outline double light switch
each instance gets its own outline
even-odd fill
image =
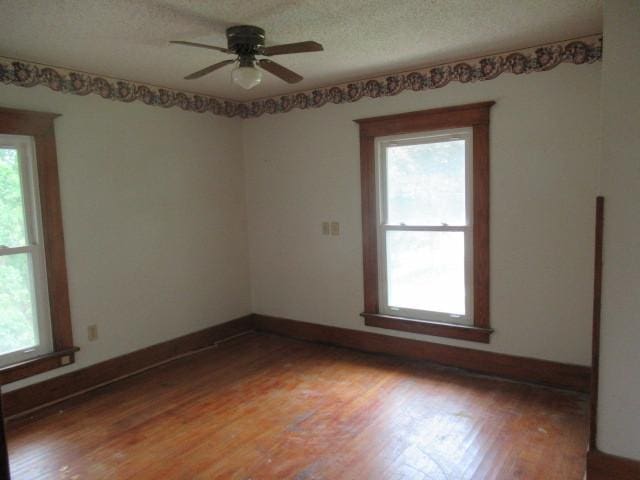
[[[329,235],[336,236],[340,235],[340,226],[339,222],[335,221],[330,221],[332,222],[324,221],[326,222],[322,222],[322,234],[325,235]]]

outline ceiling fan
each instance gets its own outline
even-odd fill
[[[296,83],[304,79],[300,75],[269,59],[256,59],[256,56],[269,56],[297,53],[323,51],[323,45],[313,41],[307,41],[271,46],[265,46],[265,31],[257,26],[242,25],[227,28],[226,35],[228,44],[226,48],[185,41],[170,41],[171,44],[176,44],[215,50],[225,53],[236,55],[236,59],[231,59],[216,63],[189,75],[183,78],[189,80],[199,78],[225,66],[238,62],[237,66],[232,72],[232,81],[245,89],[251,89],[260,83],[262,79],[262,73],[257,67],[261,68],[289,83]]]

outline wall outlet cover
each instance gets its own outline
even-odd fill
[[[87,330],[88,338],[89,341],[93,341],[97,340],[98,336],[98,330],[97,325],[90,325]]]

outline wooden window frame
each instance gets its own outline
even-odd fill
[[[489,169],[489,132],[490,110],[495,101],[478,103],[354,120],[359,125],[360,144],[363,252],[364,294],[364,310],[361,314],[365,320],[365,325],[388,329],[487,343],[493,331],[490,326],[489,197],[490,192]],[[473,325],[464,325],[381,314],[379,306],[379,285],[377,225],[377,200],[375,141],[377,137],[437,131],[458,128],[471,128],[473,141],[473,289]]]
[[[0,133],[10,135],[24,135],[33,137],[34,141],[41,210],[43,238],[50,312],[53,351],[46,354],[0,368],[0,383],[5,384],[70,364],[75,361],[75,353],[79,350],[73,343],[63,230],[54,124],[54,120],[59,114],[0,108]]]

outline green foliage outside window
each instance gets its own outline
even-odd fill
[[[35,316],[32,298],[30,254],[22,253],[0,256],[0,354],[6,353],[30,347],[36,343],[34,326]],[[15,247],[26,245],[27,241],[18,154],[16,149],[1,148],[0,153],[0,246]]]

